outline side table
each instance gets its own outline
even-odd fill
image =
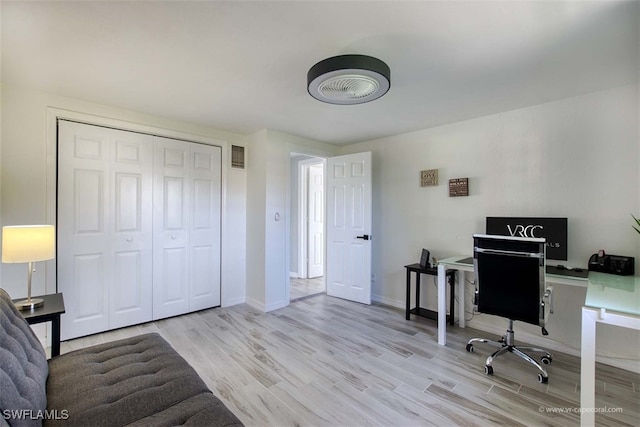
[[[52,325],[51,350],[51,358],[60,355],[60,317],[65,311],[64,302],[62,293],[51,294],[38,296],[36,297],[44,299],[44,306],[35,309],[20,311],[27,322],[30,325],[51,321]],[[14,301],[23,300],[24,298],[12,300]]]
[[[437,312],[432,310],[425,309],[420,307],[420,298],[421,274],[427,274],[437,276],[438,272],[437,267],[423,267],[418,263],[405,265],[406,273],[406,320],[410,320],[410,314],[414,314],[434,320],[438,319]],[[448,315],[449,324],[454,325],[454,313],[455,291],[455,270],[447,270],[446,274],[450,288],[450,315]],[[416,307],[412,309],[410,307],[411,273],[412,272],[416,272]]]

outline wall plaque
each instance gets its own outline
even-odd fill
[[[468,196],[468,178],[457,178],[449,180],[449,197]]]
[[[420,180],[420,184],[422,187],[429,186],[437,186],[438,182],[438,171],[437,169],[433,169],[431,170],[425,170],[421,171]]]

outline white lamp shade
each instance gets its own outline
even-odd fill
[[[21,263],[43,261],[55,258],[55,227],[52,225],[26,225],[24,226],[4,226],[2,238],[2,263]]]

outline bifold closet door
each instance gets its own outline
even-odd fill
[[[62,316],[61,335],[62,340],[152,320],[152,194],[153,136],[60,120],[58,130],[58,173],[57,252],[58,290],[64,293],[66,314]]]
[[[154,141],[154,210],[153,293],[153,318],[158,319],[220,305],[220,272],[221,148],[165,138],[156,137]]]

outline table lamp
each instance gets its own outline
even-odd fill
[[[43,261],[55,258],[55,229],[53,225],[25,225],[23,226],[4,226],[2,238],[2,263],[28,263],[28,278],[27,299],[16,302],[15,305],[19,310],[29,310],[42,306],[45,302],[41,299],[35,299],[31,298],[31,293],[32,273],[34,270],[33,263],[39,261]]]

